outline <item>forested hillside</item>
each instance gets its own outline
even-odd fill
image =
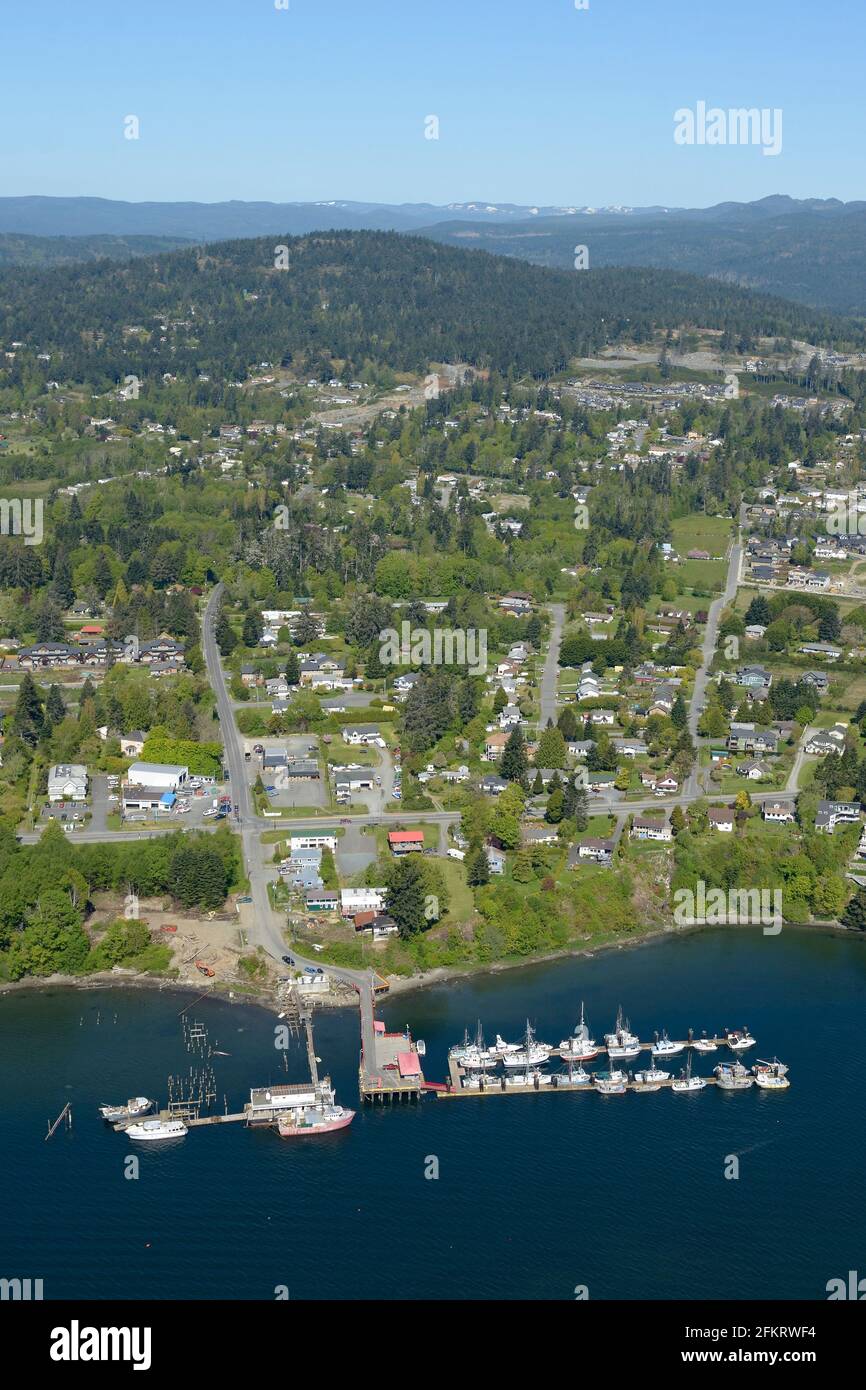
[[[866,211],[861,204],[811,207],[780,199],[782,206],[777,212],[762,215],[759,204],[733,204],[702,212],[673,212],[657,216],[589,216],[533,218],[505,225],[452,222],[429,227],[424,234],[448,244],[517,257],[545,267],[571,268],[577,243],[588,246],[590,267],[653,266],[707,276],[840,313],[866,313]]]
[[[123,262],[34,270],[15,268],[0,271],[0,341],[23,343],[3,378],[10,386],[45,377],[85,382],[103,388],[128,373],[146,378],[214,373],[240,379],[260,364],[293,366],[305,373],[321,373],[336,358],[345,374],[360,373],[367,361],[414,373],[428,370],[430,362],[456,361],[541,377],[566,367],[570,359],[621,339],[645,342],[658,330],[688,325],[722,329],[751,338],[759,334],[824,342],[863,341],[863,327],[710,280],[653,269],[553,272],[504,258],[482,256],[393,233],[357,232],[286,238],[288,269],[276,269],[277,247],[273,238],[225,243]]]

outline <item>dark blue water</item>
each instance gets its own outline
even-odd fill
[[[0,999],[0,1166],[3,1200],[0,1222],[0,1276],[44,1278],[46,1298],[269,1298],[284,1284],[292,1298],[573,1298],[576,1285],[588,1285],[590,1298],[824,1298],[827,1280],[866,1267],[866,1222],[863,1199],[866,943],[785,931],[778,939],[740,930],[708,933],[590,960],[569,960],[404,995],[381,1010],[389,1028],[409,1027],[427,1042],[426,1075],[443,1079],[447,1047],[480,1015],[488,1035],[519,1036],[528,1012],[543,1039],[556,1044],[575,1022],[582,997],[596,1038],[611,1027],[619,1001],[644,1039],[659,1027],[680,1038],[690,1026],[710,1032],[746,1024],[759,1040],[747,1060],[778,1054],[792,1068],[789,1092],[740,1094],[560,1095],[439,1101],[431,1097],[416,1106],[362,1110],[357,1103],[358,1020],[352,1012],[316,1015],[316,1046],[338,1087],[338,1100],[360,1110],[350,1129],[317,1141],[287,1141],[237,1125],[195,1131],[167,1150],[136,1146],[103,1126],[96,1105],[140,1093],[166,1098],[166,1077],[196,1064],[184,1048],[178,1012],[189,998],[166,993],[116,991],[31,993]],[[286,1079],[273,1045],[274,1018],[257,1009],[201,1001],[190,1011],[232,1057],[215,1059],[219,1088],[237,1111],[253,1085]],[[70,1099],[74,1128],[44,1143],[45,1124]],[[138,1181],[124,1179],[124,1158],[134,1150],[141,1160]],[[725,1180],[726,1157],[740,1155],[740,1179]],[[296,1079],[305,1073],[300,1046],[289,1057]],[[439,1161],[438,1181],[423,1176],[431,1155]],[[699,1060],[705,1074],[724,1053]]]

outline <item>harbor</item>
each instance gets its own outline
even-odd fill
[[[466,1031],[463,1042],[450,1048],[448,1055],[449,1081],[435,1092],[440,1100],[470,1096],[590,1092],[606,1095],[655,1092],[666,1089],[678,1094],[697,1094],[711,1086],[727,1091],[743,1091],[755,1085],[764,1090],[784,1090],[789,1088],[788,1068],[778,1060],[759,1061],[749,1069],[738,1058],[757,1043],[747,1028],[727,1030],[721,1035],[695,1035],[691,1029],[684,1040],[669,1039],[667,1032],[656,1032],[652,1041],[647,1043],[634,1034],[619,1008],[613,1032],[605,1035],[603,1045],[591,1037],[581,1004],[580,1018],[571,1036],[555,1047],[538,1041],[528,1018],[522,1042],[509,1044],[497,1032],[494,1044],[485,1046],[480,1020],[473,1040]],[[724,1048],[734,1059],[717,1063],[711,1077],[693,1074],[693,1058],[717,1053]],[[650,1065],[633,1072],[612,1064],[634,1059],[649,1052]],[[676,1075],[662,1069],[658,1062],[684,1056],[687,1065]],[[586,1071],[584,1064],[604,1058],[611,1064],[610,1070]],[[541,1070],[550,1062],[565,1062],[565,1068],[555,1073]]]

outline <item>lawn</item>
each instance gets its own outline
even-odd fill
[[[706,550],[711,557],[724,556],[731,536],[731,519],[700,514],[691,514],[671,522],[672,543],[681,556],[685,556],[690,549]]]

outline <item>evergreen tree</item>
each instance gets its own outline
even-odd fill
[[[300,680],[300,665],[298,657],[294,651],[290,651],[286,661],[284,672],[287,683],[291,686],[295,686],[299,684]]]
[[[466,868],[467,882],[470,887],[477,887],[486,885],[490,880],[489,863],[484,845],[480,845],[470,851],[466,861]]]
[[[263,627],[263,621],[260,613],[251,609],[246,612],[243,623],[242,636],[244,645],[248,647],[254,647],[258,645],[262,635]]]
[[[866,888],[860,887],[854,895],[842,913],[840,919],[842,925],[861,931],[866,930]]]
[[[411,938],[426,926],[425,910],[426,902],[425,882],[422,865],[418,855],[410,854],[394,862],[388,871],[386,891],[386,908],[398,927],[401,938]]]
[[[49,689],[46,705],[46,712],[53,724],[57,724],[65,717],[66,711],[66,707],[59,687],[56,683],[52,683]]]
[[[512,730],[502,755],[500,767],[501,776],[507,781],[522,782],[527,772],[527,756],[521,727],[517,726]]]
[[[225,612],[221,607],[215,626],[215,638],[220,652],[223,657],[228,657],[237,645],[237,639]]]

